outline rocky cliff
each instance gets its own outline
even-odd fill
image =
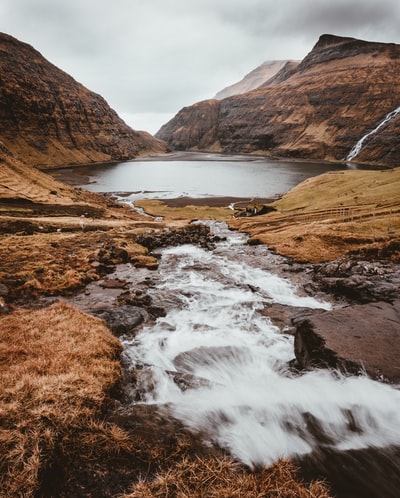
[[[155,135],[177,150],[206,150],[235,153],[256,153],[286,157],[328,160],[344,160],[352,148],[361,138],[379,125],[387,115],[399,106],[400,78],[400,45],[376,43],[324,34],[300,64],[282,68],[274,77],[259,88],[245,94],[229,97],[219,101],[213,100],[199,103],[183,109]],[[398,114],[367,139],[354,161],[394,166],[398,165],[400,157],[400,116]]]
[[[227,87],[217,93],[215,99],[221,100],[230,96],[236,95],[248,92],[261,86],[278,73],[289,61],[283,60],[275,60],[273,61],[266,61],[246,75],[245,75],[243,79],[238,82]]]
[[[90,91],[67,74],[49,62],[31,46],[21,42],[10,36],[0,32],[0,140],[14,154],[28,164],[41,167],[128,159],[143,154],[166,151],[166,145],[145,132],[134,131],[123,122],[102,97]]]

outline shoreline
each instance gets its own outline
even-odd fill
[[[178,207],[195,206],[224,207],[239,204],[243,204],[243,207],[252,202],[267,204],[275,201],[278,198],[248,198],[228,196],[221,196],[199,197],[183,196],[185,197],[180,197],[168,199],[152,199],[155,200],[159,200],[169,207]]]

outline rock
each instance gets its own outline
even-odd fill
[[[149,232],[142,234],[136,236],[136,242],[145,247],[150,251],[152,251],[158,248],[188,244],[198,245],[203,248],[210,250],[215,247],[215,238],[211,236],[210,228],[204,225],[198,224],[186,226],[181,228],[169,229],[157,232]]]
[[[128,252],[124,249],[120,247],[116,246],[112,244],[107,244],[102,248],[98,251],[97,258],[100,263],[108,265],[113,265],[127,263],[129,260],[129,256]]]
[[[358,261],[354,258],[350,258],[346,256],[335,261],[322,265],[317,265],[315,269],[313,279],[319,286],[323,290],[332,293],[337,296],[361,303],[366,303],[376,301],[385,301],[390,302],[398,297],[400,289],[400,268],[398,264],[377,261],[373,262]]]
[[[135,328],[142,324],[146,320],[148,319],[148,314],[144,309],[128,305],[124,306],[112,307],[109,308],[96,310],[91,313],[104,320],[114,335],[119,336],[126,334],[131,334]]]
[[[284,67],[275,76],[258,88],[245,94],[231,96],[222,100],[207,100],[184,108],[158,131],[156,137],[166,141],[175,150],[203,150],[230,153],[242,153],[257,152],[269,155],[332,160],[343,160],[360,138],[380,123],[387,114],[398,107],[400,56],[400,45],[370,42],[324,34],[301,63],[289,69]],[[397,166],[400,149],[398,138],[400,127],[399,115],[375,134],[357,157],[357,161]]]
[[[357,373],[364,370],[373,378],[396,382],[400,382],[400,300],[398,299],[392,304],[382,302],[359,305],[355,305],[329,311],[314,313],[296,322],[295,348],[296,360],[301,368],[322,367],[338,369],[353,373]]]
[[[290,306],[277,303],[265,303],[264,308],[260,310],[260,314],[266,317],[271,320],[272,324],[276,326],[280,329],[282,333],[294,335],[296,330],[295,325],[299,316],[303,317],[310,312],[307,308],[297,307]]]
[[[204,346],[200,346],[179,354],[174,358],[173,363],[179,372],[192,375],[195,368],[199,365],[203,366],[210,365],[215,365],[227,358],[235,358],[239,364],[243,361],[248,361],[250,353],[247,349],[234,346],[212,346],[208,347]]]
[[[103,288],[116,289],[123,289],[127,287],[128,283],[127,281],[121,280],[117,278],[115,279],[105,279],[98,284]]]
[[[204,387],[210,387],[211,382],[207,379],[190,374],[186,373],[171,371],[167,371],[167,374],[172,377],[174,382],[179,388],[183,392],[189,389],[196,389]]]
[[[129,381],[129,394],[132,400],[136,402],[141,402],[146,401],[147,398],[153,394],[156,385],[155,381],[151,367],[147,366],[143,366],[143,367],[135,369],[130,372]]]

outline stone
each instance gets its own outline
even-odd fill
[[[114,335],[119,336],[132,333],[134,329],[143,323],[148,318],[148,314],[144,309],[127,305],[125,306],[111,307],[93,311],[94,315],[104,320]]]
[[[295,354],[298,365],[304,369],[316,367],[324,367],[343,370],[352,373],[358,373],[364,371],[373,378],[394,382],[400,382],[400,300],[396,299],[393,304],[381,302],[349,306],[329,311],[314,313],[296,321]]]
[[[115,289],[123,289],[127,287],[128,283],[127,281],[116,278],[117,279],[105,279],[99,283],[100,287],[104,288]]]
[[[400,292],[400,266],[395,263],[390,263],[383,261],[365,262],[367,261],[358,260],[354,257],[345,256],[335,261],[320,265],[316,265],[314,270],[313,281],[323,290],[331,293],[339,297],[343,297],[351,301],[362,303],[366,303],[374,301],[384,301],[391,302],[399,296]]]
[[[203,248],[210,250],[215,247],[215,242],[214,237],[211,236],[210,228],[204,225],[199,224],[195,224],[179,228],[174,228],[156,232],[141,234],[136,236],[136,243],[137,243],[147,248],[150,252],[156,249],[171,246],[175,246],[183,244],[189,244],[198,245]]]

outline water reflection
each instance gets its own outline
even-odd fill
[[[88,177],[79,185],[91,191],[104,192],[130,192],[151,193],[151,197],[178,197],[184,195],[195,197],[212,196],[256,197],[270,198],[285,192],[307,178],[331,171],[347,169],[347,165],[322,163],[280,161],[263,158],[192,153],[185,153],[180,157],[175,154],[168,158],[151,160],[145,159],[79,168],[74,168],[74,172]]]

